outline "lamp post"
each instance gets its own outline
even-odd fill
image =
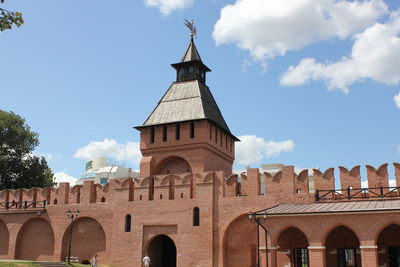
[[[71,255],[71,247],[72,241],[73,223],[74,219],[78,217],[80,212],[77,208],[73,213],[69,208],[66,212],[67,217],[70,219],[71,219],[69,238],[68,253],[68,263],[70,263]]]
[[[262,223],[266,219],[267,215],[265,211],[261,214],[259,214],[256,212],[254,212],[254,213],[250,211],[248,214],[248,217],[251,222],[257,224],[257,267],[261,267],[260,252],[260,242],[259,231],[259,227],[262,227],[265,233],[265,240],[266,258],[266,266],[268,267],[268,256],[267,237],[267,230]]]

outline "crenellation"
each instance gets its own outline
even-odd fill
[[[109,198],[111,194],[109,194],[110,188],[110,183],[103,185],[97,184],[95,188],[96,190],[96,203],[106,202],[110,202],[110,198]]]
[[[361,182],[360,167],[359,165],[354,167],[349,171],[346,167],[339,166],[340,174],[340,182],[341,186],[339,186],[343,189],[348,188],[361,188]]]
[[[47,197],[49,200],[50,201],[46,204],[53,205],[58,203],[60,189],[61,183],[60,183],[58,188],[53,187],[49,188],[48,196]],[[68,185],[69,187],[69,183],[67,183]]]
[[[155,179],[154,188],[154,200],[157,201],[164,201],[175,198],[174,197],[173,183],[174,179],[173,176],[169,175],[158,175],[160,176],[155,176],[159,179]]]
[[[242,189],[242,194],[246,196],[256,196],[260,194],[260,176],[259,169],[257,168],[253,168],[251,169],[247,169],[247,175],[243,174],[241,176],[243,177],[242,182],[242,186],[241,191]]]
[[[4,190],[0,192],[0,202],[8,202],[9,200],[9,192],[11,191],[7,190]]]
[[[302,171],[297,175],[295,173],[294,186],[294,193],[297,194],[308,194],[309,192],[309,181],[308,177],[309,177],[308,173],[308,169],[306,169]]]
[[[23,200],[23,192],[27,189],[19,189],[15,190],[10,190],[9,193],[9,202],[22,202]]]
[[[94,182],[95,181],[86,181],[83,183],[81,199],[81,203],[86,204],[91,203],[95,203],[96,201],[96,186]]]
[[[313,169],[314,173],[314,186],[315,190],[331,190],[335,189],[335,185],[334,168],[329,168],[323,173],[318,169]]]
[[[46,188],[39,188],[38,190],[37,197],[37,201],[46,201],[47,204],[50,203],[50,196],[52,188],[50,187]]]
[[[175,185],[175,193],[177,198],[180,199],[189,199],[193,198],[193,174],[186,174],[186,175],[179,177],[181,178],[180,183],[176,184]]]
[[[28,189],[25,189],[21,190],[22,196],[22,201],[36,201],[37,195],[37,188],[32,188]]]
[[[368,187],[370,188],[387,187],[389,186],[388,175],[387,166],[389,165],[386,163],[384,164],[383,164],[377,169],[369,165],[366,165],[368,182]]]
[[[223,196],[226,197],[233,197],[238,195],[240,191],[241,184],[238,181],[239,175],[241,174],[233,174],[225,178],[225,182],[223,188]]]
[[[265,178],[266,190],[266,194],[269,195],[273,195],[282,193],[280,184],[283,176],[282,171],[278,171],[278,172],[274,174],[270,174],[269,172],[264,172]]]
[[[108,184],[103,186],[92,181],[85,181],[83,185],[76,185],[71,187],[69,183],[60,183],[59,188],[37,188],[0,191],[0,202],[35,202],[40,202],[46,200],[47,205],[84,204],[107,202],[142,201],[154,200],[159,201],[166,201],[196,198],[197,194],[201,197],[204,192],[205,185],[213,185],[217,178],[215,172],[158,175],[145,177],[112,179]],[[265,179],[266,195],[271,196],[309,194],[309,170],[305,169],[296,175],[293,166],[283,166],[281,170],[275,173],[263,172]],[[221,189],[220,196],[225,197],[244,197],[251,198],[261,194],[261,174],[258,168],[253,168],[239,174],[235,173],[221,180]],[[366,165],[369,188],[378,188],[382,186],[385,193],[389,190],[385,188],[389,186],[387,163],[376,169],[370,165]],[[354,188],[361,188],[360,166],[358,165],[349,170],[345,167],[339,165],[341,189]],[[316,190],[335,190],[334,168],[329,168],[323,173],[318,169],[313,169],[314,175],[314,185]],[[400,185],[400,163],[393,163],[396,183]]]
[[[56,203],[52,202],[55,204],[68,204],[69,202],[69,194],[70,184],[68,183],[61,183],[60,182],[59,187],[56,192],[57,197],[54,198],[54,199]],[[87,192],[83,192],[84,194]]]
[[[69,204],[79,204],[81,200],[82,185],[74,185],[71,189],[70,187],[69,196]]]

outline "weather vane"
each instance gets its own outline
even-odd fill
[[[195,26],[194,25],[193,19],[191,22],[186,19],[185,20],[185,24],[190,31],[191,31],[190,36],[192,39],[194,36],[197,37],[197,30]]]

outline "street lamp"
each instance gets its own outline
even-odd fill
[[[263,228],[263,229],[265,233],[265,241],[266,257],[268,257],[267,238],[267,230],[263,224],[262,223],[267,217],[267,215],[265,211],[260,213],[254,212],[254,213],[250,211],[249,213],[248,211],[248,217],[251,222],[252,223],[256,223],[257,225],[257,267],[261,267],[260,251],[260,244],[259,227]],[[268,258],[266,261],[266,266],[268,267]]]
[[[71,255],[71,249],[72,239],[73,223],[74,219],[78,217],[80,212],[77,208],[73,213],[70,209],[67,209],[66,214],[69,219],[71,219],[69,238],[68,255],[68,263],[70,263]]]

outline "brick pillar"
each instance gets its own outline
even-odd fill
[[[248,196],[256,196],[260,194],[260,178],[259,169],[257,168],[255,169],[247,169],[247,179],[242,179],[242,194],[244,194]]]
[[[84,182],[81,195],[81,203],[86,204],[91,203],[95,203],[96,201],[96,186],[94,183],[94,181],[84,181]]]
[[[361,257],[362,267],[377,267],[378,265],[378,261],[377,246],[360,246],[361,253]]]
[[[61,204],[68,204],[69,200],[69,194],[70,188],[69,183],[61,183],[59,184],[58,195],[58,203]]]
[[[396,186],[399,187],[400,187],[400,163],[393,163],[395,172],[396,182]]]
[[[268,266],[271,267],[277,267],[277,248],[274,246],[269,246],[268,249]]]
[[[325,257],[326,247],[322,246],[310,246],[308,247],[309,257],[309,261],[310,267],[322,267],[326,266]]]

